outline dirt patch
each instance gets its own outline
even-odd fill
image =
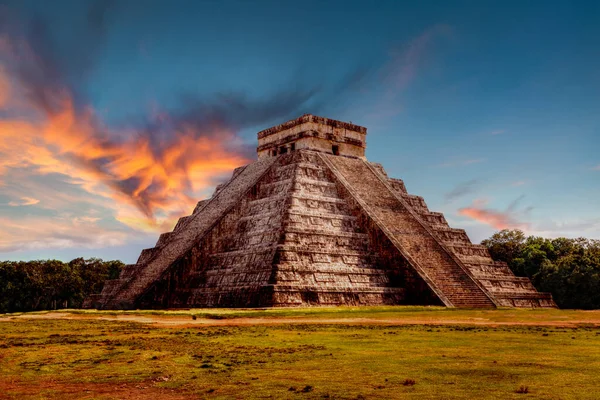
[[[179,390],[156,387],[154,381],[149,381],[134,383],[78,383],[62,382],[54,380],[38,380],[34,381],[6,380],[0,379],[0,398],[17,399],[30,398],[59,399],[115,399],[129,400],[156,399],[175,400],[194,399],[200,397],[187,393],[183,393]]]
[[[383,318],[379,319],[373,318],[309,318],[305,317],[289,318],[249,318],[207,319],[199,318],[195,320],[187,316],[134,315],[86,315],[60,312],[56,313],[23,315],[0,318],[0,322],[12,321],[26,319],[62,319],[85,320],[97,320],[131,322],[135,322],[153,325],[177,327],[212,326],[240,326],[263,325],[308,324],[372,325],[455,325],[459,324],[495,327],[500,326],[538,326],[561,327],[576,327],[580,325],[587,325],[600,326],[600,319],[572,319],[568,321],[495,321],[483,318],[459,318],[447,319],[442,317],[438,318]]]

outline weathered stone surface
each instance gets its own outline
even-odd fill
[[[472,244],[464,230],[449,227],[443,215],[429,210],[422,197],[408,194],[402,180],[388,177],[381,165],[367,162],[364,158],[366,129],[352,124],[307,115],[259,133],[259,161],[236,169],[230,181],[218,187],[211,199],[200,201],[191,215],[180,219],[173,232],[162,234],[154,248],[144,250],[137,263],[126,267],[118,279],[107,282],[101,294],[88,298],[84,306],[101,308],[238,307],[317,305],[440,304],[452,307],[554,307],[551,296],[537,292],[528,279],[515,277],[505,264],[493,262],[484,246]]]

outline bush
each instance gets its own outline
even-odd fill
[[[582,238],[573,239],[565,238],[548,239],[534,236],[525,237],[522,231],[514,230],[504,230],[481,242],[488,248],[493,259],[497,261],[505,261],[516,276],[528,276],[539,291],[550,292],[558,306],[562,308],[569,308],[592,309],[600,308],[600,241]]]

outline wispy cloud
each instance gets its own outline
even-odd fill
[[[1,111],[8,102],[10,95],[10,82],[8,77],[3,68],[0,64],[0,109]]]
[[[468,217],[481,223],[489,225],[497,229],[518,229],[527,230],[531,226],[527,223],[519,221],[519,213],[515,210],[522,198],[522,196],[511,203],[505,211],[494,210],[486,207],[488,200],[480,199],[475,200],[471,206],[459,209],[458,214]],[[523,211],[526,212],[530,211],[530,208]]]
[[[7,204],[10,206],[15,207],[22,206],[26,206],[38,204],[40,200],[34,198],[28,197],[21,197],[19,201],[12,201]]]
[[[516,181],[511,184],[511,186],[518,187],[518,186],[522,186],[527,184],[527,182],[523,180],[519,181]]]
[[[383,86],[383,97],[372,106],[373,110],[367,114],[371,118],[383,118],[392,117],[400,113],[404,109],[400,99],[402,95],[412,83],[417,79],[419,71],[424,67],[427,59],[431,57],[431,51],[437,40],[451,35],[453,28],[444,24],[439,24],[430,27],[413,39],[392,48],[389,53],[389,59],[377,72],[380,79],[378,86]]]
[[[449,192],[445,194],[445,198],[446,202],[450,202],[459,198],[465,195],[472,193],[476,190],[477,184],[478,186],[480,180],[474,179],[469,181],[458,184],[456,187]]]
[[[600,164],[596,166],[591,168],[592,170],[596,171],[600,171]]]
[[[593,235],[600,235],[600,222],[600,218],[592,218],[585,220],[571,220],[558,222],[550,220],[547,220],[533,226],[531,231],[527,233],[547,237],[580,237],[590,233]],[[600,236],[595,237],[600,239]]]
[[[445,163],[439,164],[438,167],[446,168],[464,166],[481,163],[485,161],[485,159],[481,158],[477,158],[473,159],[461,159],[449,161]]]
[[[98,248],[109,246],[115,246],[124,244],[130,234],[126,229],[114,229],[110,230],[99,226],[92,220],[86,220],[85,217],[73,218],[56,216],[52,217],[27,217],[17,220],[0,216],[0,253],[15,251],[32,250],[51,248],[67,248],[71,247]]]
[[[391,59],[384,69],[384,75],[389,86],[388,96],[393,96],[399,92],[403,91],[415,78],[418,70],[424,61],[432,44],[433,40],[437,37],[449,35],[452,30],[449,25],[440,24],[431,27],[415,38],[403,46],[392,49],[391,54]]]
[[[489,135],[499,135],[505,133],[505,130],[494,130],[489,133]]]

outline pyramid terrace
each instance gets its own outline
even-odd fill
[[[484,246],[471,243],[465,231],[450,227],[442,213],[430,211],[422,197],[408,193],[402,180],[389,177],[381,165],[367,161],[365,155],[367,128],[308,114],[258,133],[258,161],[234,170],[231,179],[217,188],[211,198],[198,202],[191,215],[181,218],[172,232],[163,233],[153,248],[143,250],[136,264],[126,266],[119,278],[107,282],[101,293],[87,298],[84,307],[106,309],[215,307],[267,307],[401,304],[438,305],[475,308],[514,307],[556,307],[550,294],[537,292],[528,278],[516,277],[505,263],[493,261]]]

